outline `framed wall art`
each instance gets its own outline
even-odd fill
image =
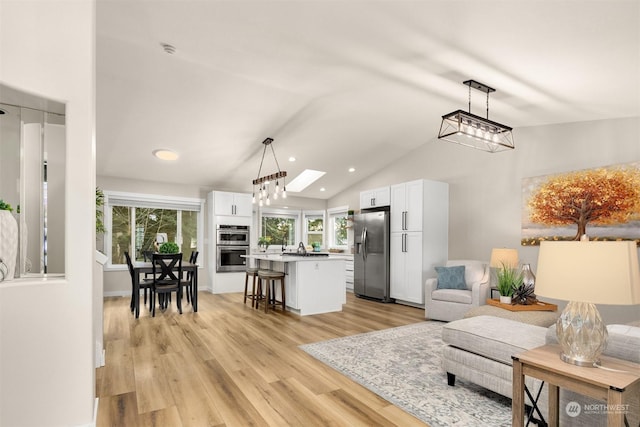
[[[549,240],[579,240],[586,235],[591,240],[633,240],[640,246],[640,162],[628,163],[523,179],[522,190],[522,229],[521,242],[523,246],[539,245],[540,241]]]

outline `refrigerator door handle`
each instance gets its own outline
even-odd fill
[[[404,233],[402,235],[402,252],[407,252],[406,248],[407,246],[407,235],[408,234]]]
[[[368,245],[367,244],[367,228],[365,227],[363,228],[362,237],[362,245],[363,249],[362,253],[363,257],[363,260],[366,260],[367,256]]]

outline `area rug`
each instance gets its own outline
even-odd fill
[[[454,388],[447,385],[446,374],[442,368],[441,357],[444,344],[441,339],[442,322],[426,321],[415,324],[304,345],[299,347],[319,360],[357,382],[381,397],[433,427],[458,426],[511,426],[511,400],[457,377]]]

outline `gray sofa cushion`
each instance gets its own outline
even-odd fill
[[[511,356],[539,346],[544,345],[547,328],[526,324],[520,322],[488,316],[477,316],[449,323],[443,326],[442,337],[444,343],[509,365],[512,364]]]

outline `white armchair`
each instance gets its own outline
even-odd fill
[[[469,310],[474,307],[485,304],[490,292],[489,269],[485,262],[474,260],[450,260],[446,262],[446,267],[460,266],[464,266],[464,279],[466,288],[462,289],[438,289],[438,278],[433,278],[427,279],[425,283],[425,317],[432,320],[451,321],[463,318],[463,315]]]

